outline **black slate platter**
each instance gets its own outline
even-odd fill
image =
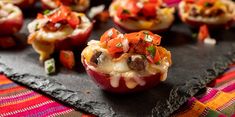
[[[169,70],[168,79],[151,90],[133,94],[122,95],[112,94],[102,91],[94,84],[86,73],[80,62],[77,65],[76,69],[73,71],[66,70],[62,68],[58,68],[58,73],[51,76],[46,75],[43,67],[38,60],[38,56],[31,47],[26,45],[26,41],[28,33],[25,27],[30,20],[29,18],[25,20],[25,25],[21,32],[15,36],[21,39],[20,40],[21,46],[11,50],[0,50],[0,72],[6,74],[11,79],[38,91],[40,91],[62,102],[70,105],[78,109],[103,117],[109,117],[113,116],[124,117],[162,116],[168,116],[180,107],[185,102],[194,95],[208,83],[225,70],[228,64],[235,61],[235,45],[234,47],[235,39],[234,28],[224,31],[218,31],[213,35],[218,41],[217,45],[211,46],[197,43],[194,39],[191,38],[192,32],[186,25],[179,23],[175,23],[170,31],[164,34],[163,35],[163,40],[162,45],[171,50],[172,54],[173,64]],[[95,27],[91,36],[90,39],[98,39],[104,31],[115,25],[110,20],[109,22]],[[79,58],[80,50],[76,56]]]

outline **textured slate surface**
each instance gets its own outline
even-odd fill
[[[235,41],[234,27],[227,31],[219,31],[214,33],[214,35],[218,40],[218,44],[215,46],[208,46],[196,43],[191,37],[192,33],[190,29],[185,24],[176,23],[172,28],[170,32],[163,34],[163,45],[167,47],[172,52],[173,64],[169,71],[168,79],[164,82],[160,84],[153,89],[147,91],[134,94],[122,95],[117,95],[108,93],[101,90],[90,80],[81,64],[82,63],[77,63],[77,68],[73,71],[69,71],[62,68],[58,68],[58,73],[52,76],[47,76],[44,71],[42,64],[39,63],[37,54],[33,51],[31,47],[25,44],[27,33],[25,26],[20,33],[21,34],[15,35],[20,38],[21,45],[17,48],[12,50],[0,50],[0,71],[8,76],[15,81],[42,92],[76,108],[104,117],[117,116],[123,117],[154,116],[168,116],[191,97],[197,93],[200,89],[204,88],[206,84],[218,75],[223,72],[227,65],[233,61],[235,61],[235,48],[233,45]],[[95,28],[90,38],[91,39],[98,39],[103,32],[113,26],[114,26],[111,21],[106,24],[101,24]],[[80,51],[75,55],[79,58]],[[27,19],[25,23],[26,24],[31,20]]]

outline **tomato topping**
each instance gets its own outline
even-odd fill
[[[39,13],[37,15],[37,19],[43,19],[44,18],[43,14]]]
[[[72,69],[73,68],[75,64],[75,60],[74,55],[72,51],[67,51],[64,50],[60,51],[60,63],[65,67],[68,69]]]
[[[48,16],[48,17],[52,23],[56,23],[62,21],[67,21],[67,22],[74,30],[77,26],[77,24],[78,26],[81,22],[79,18],[76,14],[76,12],[72,12],[72,11],[69,7],[62,5],[61,5],[59,9],[59,10],[52,14]]]
[[[210,36],[209,33],[207,25],[202,25],[199,30],[198,39],[199,41],[203,41],[205,39]]]
[[[156,10],[156,6],[157,8],[156,4],[150,3],[145,3],[143,8],[142,11],[144,16],[149,17],[156,17],[157,13]]]
[[[101,36],[100,41],[101,43],[105,42],[106,45],[108,41],[112,39],[117,37],[118,35],[119,33],[120,35],[120,32],[114,28],[112,28],[108,30]]]
[[[108,52],[112,55],[114,56],[116,53],[120,53],[123,52],[123,44],[122,43],[123,39],[121,38],[115,38],[109,41],[108,42]]]
[[[164,58],[160,55],[163,54],[167,51],[158,51],[158,49],[157,45],[159,45],[161,41],[161,37],[159,35],[153,34],[153,33],[149,31],[145,31],[135,32],[127,34],[124,34],[124,36],[117,36],[119,35],[123,35],[115,29],[113,28],[111,28],[102,35],[100,40],[101,44],[105,42],[108,45],[103,47],[106,48],[111,56],[116,57],[121,54],[124,53],[124,47],[125,49],[127,48],[129,50],[125,50],[125,52],[141,54],[142,55],[146,55],[146,58],[152,63],[157,63],[162,58]],[[128,41],[128,43],[125,42],[126,38]],[[129,45],[124,45],[127,44]]]
[[[207,4],[211,4],[215,3],[216,0],[197,0],[197,4],[203,6],[207,6]]]

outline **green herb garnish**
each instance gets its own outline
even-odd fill
[[[213,6],[212,3],[208,2],[205,2],[204,5],[206,7],[212,7]]]
[[[193,33],[192,36],[193,38],[197,38],[198,33],[197,35],[197,33]]]
[[[150,46],[145,49],[150,53],[150,54],[152,58],[154,58],[156,51],[156,50],[155,46]]]
[[[45,15],[49,14],[50,12],[50,10],[46,10],[42,13]]]
[[[130,14],[129,10],[125,9],[123,9],[122,13],[125,14]]]
[[[49,59],[44,62],[45,71],[47,74],[51,74],[55,72],[55,61],[52,57],[52,59]]]
[[[122,47],[122,42],[121,44],[120,42],[116,44],[116,47]]]

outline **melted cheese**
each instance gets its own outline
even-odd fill
[[[194,17],[189,15],[189,12],[186,12],[184,9],[184,8],[186,4],[186,2],[184,1],[180,2],[179,7],[179,12],[181,16],[181,19],[184,21],[189,20],[197,22],[203,22],[207,24],[225,24],[229,21],[230,21],[234,18],[235,12],[235,5],[232,1],[228,0],[222,0],[218,2],[215,4],[218,8],[219,7],[223,9],[227,9],[225,8],[225,4],[228,5],[229,9],[233,11],[231,12],[226,11],[228,10],[224,10],[227,12],[223,15],[222,15],[214,17],[203,17],[199,15],[200,16]],[[196,7],[199,9],[200,9],[200,7]]]
[[[55,42],[61,40],[63,40],[69,37],[73,37],[78,35],[78,34],[86,32],[92,25],[88,18],[83,14],[81,14],[77,13],[78,16],[81,16],[81,23],[76,29],[72,29],[71,27],[67,25],[61,30],[53,32],[49,32],[45,31],[42,27],[49,21],[47,18],[41,19],[37,19],[32,22],[28,24],[28,29],[31,34],[30,33],[29,40],[28,38],[30,44],[32,44],[36,52],[40,54],[40,61],[43,61],[49,58],[52,53],[54,52],[55,47]]]
[[[12,20],[16,22],[22,20],[22,13],[20,9],[12,4],[6,3],[0,1],[0,5],[1,9],[2,10],[6,12],[8,13],[6,14],[11,13],[5,17],[0,18],[0,22],[3,22],[7,20]]]
[[[167,59],[168,58],[164,58],[160,63],[162,64],[159,65],[147,63],[146,62],[147,66],[145,71],[139,71],[137,72],[130,69],[127,63],[127,58],[128,60],[129,55],[125,55],[122,57],[121,58],[123,59],[114,59],[108,54],[107,50],[99,46],[99,41],[90,41],[89,43],[88,41],[88,46],[83,50],[82,55],[82,61],[84,56],[85,61],[88,66],[88,69],[110,75],[110,82],[111,86],[116,87],[120,86],[119,85],[120,76],[121,77],[123,77],[125,81],[126,86],[131,89],[132,89],[139,85],[143,87],[146,83],[142,78],[150,75],[154,75],[161,72],[162,76],[160,80],[163,81],[166,79],[167,75],[168,68],[170,65],[170,64]],[[100,58],[98,59],[99,63],[98,65],[94,67],[95,66],[89,65],[89,64],[90,59],[93,54],[93,52],[100,51],[101,51],[102,53],[100,57],[104,58],[102,59]]]

